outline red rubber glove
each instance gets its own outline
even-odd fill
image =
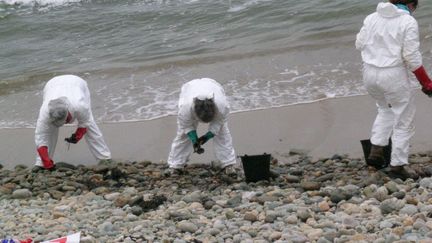
[[[37,150],[40,157],[42,161],[44,169],[52,169],[54,167],[54,163],[50,158],[48,152],[48,147],[46,146],[42,146],[37,149]]]
[[[19,243],[31,243],[34,241],[31,239],[28,239],[24,240],[20,240]]]
[[[432,94],[432,82],[429,77],[424,68],[424,66],[421,66],[413,72],[420,83],[422,87],[422,90],[426,95],[431,96]]]
[[[84,128],[81,127],[77,128],[77,129],[75,133],[75,135],[77,142],[82,139],[82,137],[86,134],[87,130],[87,128]]]
[[[83,128],[79,127],[80,128],[77,128],[76,132],[71,135],[71,137],[67,138],[65,138],[65,141],[69,142],[67,143],[71,143],[75,144],[79,142],[85,134],[87,132],[87,128]]]

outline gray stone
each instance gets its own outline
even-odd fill
[[[203,205],[205,209],[210,209],[216,204],[215,201],[211,200],[206,200],[208,201],[205,201],[204,205]]]
[[[386,243],[386,240],[383,238],[379,238],[374,241],[372,242],[375,243]]]
[[[202,199],[201,193],[199,191],[195,191],[191,193],[186,195],[182,198],[182,202],[183,201],[187,203],[197,202],[201,202],[201,197]]]
[[[348,167],[354,168],[361,164],[363,164],[358,160],[350,160],[348,163]]]
[[[298,234],[282,234],[282,238],[288,240],[288,242],[297,243],[304,243],[309,242],[309,240],[306,236]]]
[[[366,187],[363,190],[363,194],[368,198],[369,198],[373,197],[375,192],[376,192],[376,188],[377,189],[375,185],[370,185]]]
[[[48,192],[51,196],[53,198],[59,200],[64,196],[64,193],[57,190],[49,190]]]
[[[426,227],[425,222],[421,219],[417,219],[413,225],[413,228],[417,230],[422,229],[420,228]]]
[[[385,186],[387,189],[389,193],[390,194],[394,193],[399,191],[399,190],[396,183],[393,181],[389,181],[389,182],[385,184]]]
[[[374,195],[374,196],[377,200],[382,202],[383,201],[389,198],[389,193],[386,187],[382,186],[378,188]]]
[[[409,204],[405,205],[401,210],[400,208],[399,215],[408,215],[410,216],[416,214],[418,211],[417,207],[413,205]]]
[[[182,220],[184,221],[180,221],[177,225],[177,228],[183,232],[195,233],[198,229],[198,227],[193,223],[188,221]]]
[[[346,199],[346,197],[342,190],[338,189],[337,190],[333,190],[330,194],[330,200],[334,203],[339,203],[341,201]]]
[[[193,218],[193,215],[189,210],[185,209],[181,209],[179,210],[172,210],[168,212],[168,214],[170,219],[183,220],[187,220]]]
[[[109,201],[114,201],[122,194],[118,192],[113,192],[115,193],[111,193],[104,195],[104,198]]]
[[[139,206],[133,206],[131,209],[131,213],[137,216],[141,215],[143,213],[143,209]]]
[[[432,189],[432,179],[430,176],[429,178],[425,178],[421,179],[419,183],[421,187],[429,189]]]
[[[278,197],[274,196],[270,196],[270,195],[265,194],[263,195],[262,195],[256,198],[256,201],[261,204],[264,204],[266,202],[271,202],[278,201]]]
[[[321,186],[322,185],[318,182],[312,181],[302,181],[300,184],[300,185],[304,190],[308,191],[315,190],[319,190]]]
[[[423,238],[421,235],[413,233],[409,233],[404,235],[400,238],[403,240],[406,240],[410,242],[419,242],[420,239]]]
[[[13,190],[12,196],[13,198],[18,199],[26,199],[31,197],[32,196],[32,192],[30,190],[26,189],[18,189],[14,191]]]
[[[97,242],[96,239],[95,239],[91,236],[82,236],[80,240],[80,243],[95,243]]]
[[[271,211],[269,213],[268,211],[265,218],[265,222],[268,223],[272,223],[276,220],[278,216],[275,212]]]
[[[391,196],[396,198],[399,199],[404,199],[406,195],[406,193],[402,191],[397,191],[399,192],[396,192],[392,194],[391,195]]]
[[[20,171],[24,170],[28,168],[26,165],[24,165],[18,164],[20,165],[16,165],[14,169],[16,170],[14,171]]]
[[[299,168],[293,168],[289,170],[288,173],[292,175],[298,176],[302,176],[304,172],[303,169]]]
[[[78,168],[74,165],[64,162],[57,162],[56,165],[56,169],[67,169],[74,170]]]
[[[215,228],[221,231],[226,229],[225,223],[221,220],[216,220],[213,224],[213,228]]]
[[[311,213],[312,212],[308,209],[299,209],[297,212],[297,217],[304,222],[309,218],[312,216]]]
[[[288,224],[296,224],[298,223],[298,219],[296,215],[289,215],[288,217],[284,218],[284,222],[286,222]]]
[[[360,193],[360,188],[358,186],[349,184],[343,187],[342,188],[342,192],[345,198],[345,200],[349,200],[354,196]]]
[[[396,212],[403,208],[405,206],[405,202],[403,200],[399,200],[395,198],[392,198],[390,199],[385,200],[381,203],[380,208],[382,213],[385,214]]]
[[[353,218],[351,217],[347,217],[343,218],[342,222],[344,226],[348,229],[352,229],[359,225],[359,222]]]
[[[380,228],[381,229],[392,228],[394,224],[391,222],[387,220],[380,222],[379,226]]]
[[[221,232],[220,230],[215,228],[212,228],[206,231],[206,233],[210,235],[215,236],[219,235]]]
[[[423,212],[427,214],[432,214],[432,205],[424,205],[419,207],[420,212]]]
[[[299,183],[301,181],[300,177],[293,175],[287,175],[284,177],[287,182],[290,183]]]
[[[322,182],[326,181],[331,180],[333,179],[335,175],[332,173],[327,173],[329,174],[325,174],[316,178],[316,181],[321,182]]]
[[[118,228],[114,226],[111,222],[105,222],[98,226],[99,232],[100,233],[103,235],[110,235],[115,234],[115,232]]]
[[[322,237],[318,239],[317,243],[332,243],[332,242],[328,240],[324,237]]]
[[[241,195],[238,195],[234,196],[235,197],[229,199],[227,202],[227,206],[232,207],[236,207],[240,205],[242,201],[242,197]]]
[[[225,217],[228,219],[230,219],[235,218],[235,214],[233,210],[231,208],[229,211],[228,209],[225,213]]]

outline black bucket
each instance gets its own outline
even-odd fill
[[[270,167],[271,155],[265,153],[261,155],[245,155],[240,157],[242,162],[243,168],[245,174],[246,182],[256,182],[262,180],[269,180],[270,176]]]
[[[367,160],[370,153],[372,143],[371,145],[371,143],[370,139],[366,139],[368,140],[362,140],[360,141],[363,149],[363,151],[367,165],[375,167],[377,169],[382,169],[388,167],[390,163],[391,159],[391,145],[392,143],[390,138],[389,141],[388,145],[384,147],[384,164],[380,165],[377,165]]]

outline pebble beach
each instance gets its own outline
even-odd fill
[[[346,155],[335,155],[315,160],[300,151],[292,151],[283,156],[272,159],[271,169],[279,174],[279,178],[247,184],[239,164],[237,179],[222,174],[217,163],[206,165],[190,165],[182,176],[168,176],[166,165],[148,162],[125,162],[103,161],[96,165],[78,166],[60,162],[54,171],[40,170],[19,165],[12,169],[0,169],[0,238],[32,239],[36,242],[58,238],[81,231],[81,242],[300,242],[432,242],[432,178],[426,176],[417,180],[404,180],[389,178],[385,170],[379,171],[367,166],[363,158],[351,158]],[[410,163],[429,173],[432,152],[411,154]]]

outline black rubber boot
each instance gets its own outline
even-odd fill
[[[419,175],[413,170],[407,166],[406,165],[404,166],[390,166],[390,172],[389,176],[391,177],[398,178],[404,180],[408,179],[410,178],[415,180],[419,178]]]
[[[370,153],[367,159],[367,164],[374,167],[378,169],[381,169],[385,167],[384,164],[385,166],[384,150],[385,146],[381,146],[375,145],[372,144],[371,148]]]

